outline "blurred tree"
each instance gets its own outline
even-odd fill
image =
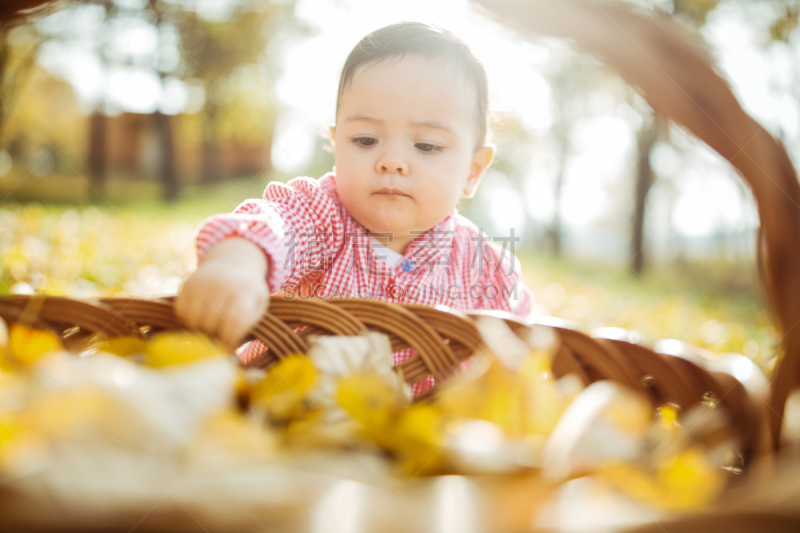
[[[497,155],[490,170],[500,173],[520,196],[529,195],[528,186],[540,189],[539,184],[533,186],[531,181],[549,177],[553,210],[549,222],[541,223],[541,214],[526,210],[526,220],[539,230],[527,232],[526,245],[538,240],[542,247],[556,256],[563,255],[565,228],[563,220],[565,207],[564,194],[567,187],[569,163],[578,150],[572,140],[579,122],[591,119],[608,112],[607,108],[593,105],[591,95],[600,90],[618,92],[609,82],[613,74],[599,65],[597,61],[576,53],[567,46],[549,43],[549,58],[536,69],[547,82],[550,92],[550,105],[546,115],[533,130],[520,117],[510,113],[501,114],[492,129],[493,142],[497,145]],[[475,203],[467,203],[463,212],[472,220],[491,226],[491,222]],[[551,123],[546,131],[537,127],[547,122]]]
[[[558,167],[554,187],[554,212],[552,222],[548,232],[553,254],[559,258],[562,253],[562,238],[563,234],[562,221],[562,212],[563,208],[562,201],[567,165],[571,153],[570,138],[570,127],[573,122],[565,116],[564,109],[569,108],[568,104],[562,102],[562,108],[559,113],[553,131],[553,135],[558,154]],[[554,88],[563,88],[560,84],[556,83]]]
[[[178,200],[180,187],[176,170],[174,132],[168,116],[163,113],[161,109],[156,108],[153,123],[159,148],[159,171],[162,184],[163,199],[169,203]],[[145,12],[155,27],[159,44],[170,38],[169,31],[175,29],[173,25],[180,24],[186,20],[186,15],[182,11],[182,4],[155,0],[148,0],[145,8]],[[165,78],[176,68],[165,61],[163,46],[159,45],[155,51],[154,58],[154,69],[157,73],[163,88],[165,85]],[[183,21],[179,21],[178,17],[183,17]]]
[[[638,154],[635,174],[634,197],[634,211],[631,219],[630,258],[629,263],[631,271],[636,275],[641,275],[645,268],[648,256],[645,239],[645,228],[647,197],[654,183],[656,177],[650,164],[650,155],[655,145],[660,139],[659,132],[666,132],[663,122],[657,115],[649,119],[645,118],[637,135],[637,144]],[[664,3],[656,0],[654,4],[658,7],[670,9],[673,16],[687,22],[688,26],[697,32],[706,22],[708,14],[718,6],[720,0],[673,0],[670,6],[665,6]]]
[[[794,0],[784,1],[776,2],[782,5],[783,9],[781,14],[770,24],[769,29],[771,40],[778,42],[788,43],[798,28],[798,18],[800,15],[800,2]]]
[[[124,12],[114,0],[75,0],[71,3],[63,4],[64,8],[39,22],[38,27],[45,37],[47,45],[57,45],[64,48],[77,43],[87,45],[99,63],[101,83],[105,85],[109,76],[109,72],[116,62],[111,52],[111,42],[114,32],[111,24]],[[87,146],[86,152],[88,176],[87,191],[90,202],[103,202],[108,172],[107,163],[107,127],[106,102],[108,95],[106,89],[96,91],[89,115]],[[57,150],[63,140],[54,143],[53,151]]]
[[[209,17],[201,12],[189,13],[180,28],[182,41],[181,52],[186,68],[186,77],[192,79],[203,89],[205,96],[203,107],[203,140],[204,148],[203,181],[209,183],[221,180],[220,159],[220,142],[226,129],[233,129],[229,133],[239,137],[249,130],[252,136],[265,138],[271,147],[275,113],[273,87],[276,71],[274,60],[267,55],[267,48],[279,30],[285,30],[287,23],[292,21],[293,2],[263,3],[241,0],[230,2],[224,16]],[[231,124],[232,128],[225,128],[226,122]]]
[[[37,54],[42,42],[42,38],[33,24],[21,22],[19,18],[9,22],[0,23],[0,146],[5,146],[8,140],[6,136],[7,123],[13,112],[14,106],[25,85],[28,78],[35,66]]]
[[[177,112],[168,101],[171,87],[182,86],[196,102],[198,88],[204,116],[203,131],[205,160],[202,166],[207,181],[216,181],[220,176],[219,143],[224,136],[237,139],[250,135],[250,140],[257,137],[270,148],[275,112],[274,95],[272,89],[275,68],[265,49],[280,31],[292,25],[293,1],[265,2],[254,0],[231,0],[211,3],[200,0],[74,0],[47,26],[49,39],[71,43],[92,44],[94,53],[100,64],[99,87],[90,120],[88,160],[91,188],[96,198],[102,197],[107,171],[107,119],[110,97],[115,89],[110,82],[114,74],[126,72],[125,80],[135,72],[149,72],[157,77],[161,85],[161,100],[153,111],[151,123],[157,140],[157,166],[164,200],[173,201],[179,197],[180,181],[176,168],[176,123],[166,114]],[[80,27],[83,22],[84,34],[77,34],[73,28]],[[96,10],[87,17],[86,7]],[[102,16],[97,20],[96,8],[100,8]],[[87,27],[85,20],[95,21]]]
[[[650,161],[650,155],[659,138],[659,132],[663,130],[663,120],[655,114],[651,119],[645,120],[637,135],[637,147],[638,155],[636,165],[634,196],[634,210],[632,224],[632,230],[630,250],[630,266],[633,273],[637,275],[641,274],[644,268],[645,260],[645,237],[644,233],[645,213],[647,202],[647,197],[652,187],[655,177]]]
[[[721,0],[673,0],[672,10],[672,14],[680,18],[685,18],[698,27],[705,25],[708,14],[716,8]]]
[[[549,75],[554,103],[552,135],[556,154],[557,166],[553,191],[554,195],[554,214],[548,233],[552,253],[556,256],[561,256],[563,245],[563,196],[569,159],[573,151],[570,141],[573,129],[579,120],[593,111],[586,108],[585,103],[589,94],[604,82],[602,72],[595,72],[596,65],[580,56],[573,56],[566,60],[559,61],[557,66]]]
[[[774,43],[789,43],[797,31],[800,12],[800,0],[673,0],[666,2],[658,0],[648,0],[647,3],[668,11],[692,30],[699,33],[707,21],[709,14],[720,5],[728,5],[752,14],[757,10],[763,12],[765,7],[772,11],[773,15],[770,23],[766,25],[763,41],[767,47]],[[664,135],[668,130],[661,123],[657,116],[650,120],[645,120],[638,134],[637,143],[639,153],[635,178],[635,198],[631,229],[630,264],[632,272],[638,275],[642,273],[646,265],[647,258],[644,227],[646,216],[647,197],[656,177],[650,166],[650,153],[658,141],[669,142]],[[800,103],[800,66],[796,52],[792,56],[796,68],[793,73],[795,99]],[[749,20],[758,20],[757,16]]]
[[[103,99],[94,106],[89,119],[89,126],[88,167],[90,184],[89,189],[90,200],[94,202],[100,202],[104,197],[108,172],[107,153],[107,128],[108,118],[104,110],[105,95],[102,95]],[[103,7],[104,15],[103,25],[98,33],[98,38],[95,42],[95,52],[100,59],[105,71],[109,70],[111,62],[107,53],[110,35],[107,26],[110,20],[114,19],[118,12],[117,4],[110,0],[97,2]]]
[[[79,128],[85,117],[80,108],[71,85],[67,81],[55,76],[40,66],[35,65],[29,74],[25,89],[19,96],[14,105],[14,111],[9,120],[5,132],[8,147],[17,175],[27,163],[28,171],[38,175],[48,172],[60,170],[69,173],[73,173],[73,169],[82,159],[82,138],[69,135]]]
[[[794,47],[795,52],[790,54],[791,66],[790,92],[794,97],[796,104],[798,122],[800,122],[800,33],[798,29],[800,25],[800,0],[773,0],[773,4],[777,4],[775,10],[777,14],[769,26],[769,39],[765,39],[765,47],[777,46]],[[787,133],[781,129],[780,134],[784,142],[790,146],[794,145],[795,150],[789,150],[795,157],[795,164],[800,166],[800,151],[796,150],[800,143],[796,142],[792,143],[787,142]],[[794,140],[800,141],[800,138]]]

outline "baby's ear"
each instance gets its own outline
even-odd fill
[[[336,125],[334,124],[330,124],[329,127],[329,137],[332,144],[335,144],[335,131]]]
[[[494,145],[490,144],[485,144],[476,150],[473,156],[469,175],[463,192],[466,197],[470,199],[474,195],[485,172],[493,160],[495,149]]]

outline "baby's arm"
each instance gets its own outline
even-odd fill
[[[175,302],[175,312],[189,328],[200,330],[218,338],[231,347],[247,333],[265,312],[268,306],[270,291],[266,280],[270,263],[263,251],[251,241],[241,237],[229,237],[215,244],[206,254],[204,260],[197,269],[184,283]]]
[[[270,291],[281,290],[286,282],[295,282],[304,276],[308,266],[305,260],[310,242],[321,242],[325,250],[334,252],[343,245],[342,223],[337,207],[330,194],[317,181],[309,178],[297,178],[286,184],[273,182],[267,188],[262,199],[249,200],[241,204],[234,213],[211,217],[202,224],[197,236],[198,268],[184,283],[176,300],[176,314],[188,326],[218,337],[232,346],[244,336],[268,308]]]

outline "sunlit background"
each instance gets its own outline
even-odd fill
[[[514,228],[525,275],[537,296],[537,313],[558,315],[590,326],[611,325],[636,328],[658,336],[674,336],[719,350],[740,351],[764,364],[773,356],[775,338],[758,292],[753,255],[758,220],[751,194],[724,160],[680,130],[654,117],[636,93],[597,60],[576,54],[566,43],[545,39],[521,40],[465,0],[285,0],[266,2],[242,0],[78,0],[57,3],[38,16],[2,30],[0,65],[0,289],[4,291],[86,295],[123,293],[141,296],[174,292],[194,265],[192,230],[206,215],[231,210],[243,199],[259,195],[267,182],[301,175],[320,176],[334,164],[324,133],[333,121],[338,76],[349,50],[365,33],[401,19],[433,23],[461,35],[485,65],[490,78],[498,158],[476,197],[461,210],[492,236],[505,237]],[[703,42],[747,111],[786,144],[795,162],[800,161],[800,39],[796,30],[800,1],[643,0],[638,3],[671,13]]]

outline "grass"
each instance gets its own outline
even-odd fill
[[[152,213],[158,216],[201,218],[211,213],[230,211],[247,198],[260,197],[267,182],[282,177],[275,175],[267,175],[227,180],[211,186],[188,184],[182,187],[180,202],[168,204],[158,200],[161,190],[161,184],[154,179],[132,178],[117,175],[109,177],[103,193],[104,201],[94,202],[95,206],[123,212]],[[72,174],[55,174],[43,176],[20,176],[11,174],[0,179],[0,197],[4,206],[16,204],[27,205],[32,203],[68,207],[89,205],[90,189],[88,182],[83,176]]]
[[[654,338],[677,338],[717,352],[743,352],[763,367],[767,367],[775,354],[779,336],[760,291],[754,266],[715,261],[656,265],[642,277],[632,276],[623,264],[614,265],[580,262],[524,253],[519,255],[523,266],[523,278],[535,294],[538,313],[572,320],[588,328],[612,326],[635,330]]]

